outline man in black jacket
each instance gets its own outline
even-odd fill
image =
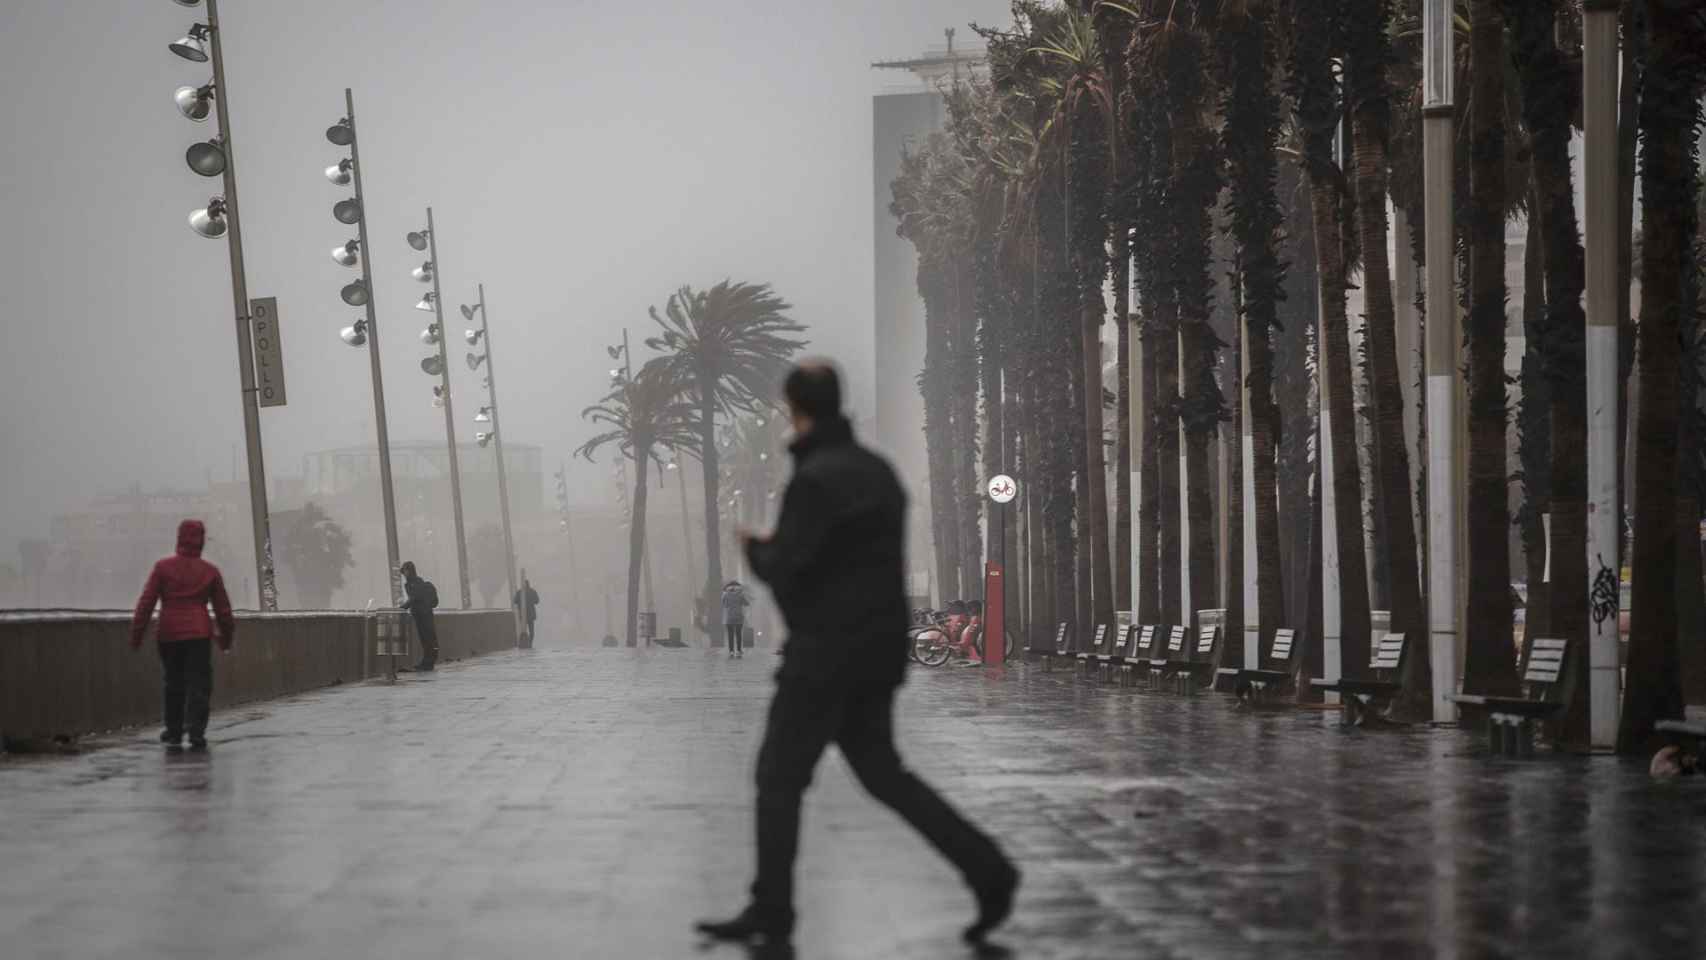
[[[1020,874],[992,840],[974,827],[902,764],[893,742],[892,705],[905,671],[908,616],[904,591],[905,495],[888,463],[855,443],[850,424],[841,413],[840,381],[828,364],[806,364],[790,372],[783,389],[798,438],[790,448],[796,463],[775,532],[768,537],[741,536],[752,571],[769,585],[790,629],[757,765],[757,873],[749,906],[731,921],[699,923],[698,930],[718,939],[786,943],[793,928],[793,865],[797,849],[800,801],[824,748],[835,742],[865,789],[902,816],[957,867],[975,895],[980,913],[963,935],[976,943],[1009,915]]]
[[[434,611],[438,604],[438,595],[432,582],[419,576],[413,561],[403,562],[399,568],[404,577],[404,587],[406,598],[400,608],[409,612],[413,619],[421,647],[421,658],[414,668],[421,672],[430,672],[434,670],[439,651],[434,620]]]

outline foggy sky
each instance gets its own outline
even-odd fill
[[[447,0],[226,0],[221,6],[250,295],[278,297],[289,406],[261,411],[268,476],[295,475],[306,452],[374,442],[366,351],[345,347],[336,332],[360,315],[336,294],[358,272],[333,265],[327,251],[355,234],[329,216],[332,202],[350,194],[320,174],[342,155],[322,134],[343,112],[343,87],[355,89],[392,442],[442,443],[442,413],[432,407],[418,334],[431,315],[410,309],[426,288],[407,275],[423,258],[402,241],[434,206],[448,325],[462,327],[454,309],[486,284],[507,439],[543,445],[547,476],[590,432],[577,414],[605,388],[606,344],[649,332],[646,311],[683,283],[705,287],[723,278],[773,282],[809,327],[814,350],[844,362],[859,406],[871,405],[871,93],[895,78],[873,74],[869,61],[910,56],[941,42],[943,27],[1005,21],[1006,0],[888,0],[796,3],[454,2]],[[0,517],[0,558],[16,563],[15,539],[45,535],[49,517],[129,486],[191,488],[242,473],[242,434],[226,244],[194,236],[184,218],[220,188],[184,167],[183,150],[215,129],[181,119],[170,100],[176,86],[207,82],[212,71],[165,50],[203,12],[160,0],[6,0],[0,7],[0,114],[6,133],[0,176],[0,302],[5,320]],[[609,500],[607,463],[571,468],[571,496],[580,503]],[[459,439],[471,438],[479,377],[455,363]]]

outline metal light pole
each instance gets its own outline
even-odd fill
[[[507,597],[513,599],[516,589],[516,565],[507,482],[507,474],[503,446],[503,433],[500,421],[500,408],[497,402],[494,351],[489,333],[489,317],[482,283],[478,287],[478,308],[481,319],[481,337],[485,340],[488,393],[492,423],[491,436],[496,449],[500,506],[506,552]],[[511,601],[512,612],[516,619],[516,633],[520,636],[520,612]]]
[[[449,336],[444,323],[442,294],[440,288],[440,262],[436,249],[436,232],[432,209],[429,205],[426,209],[427,224],[426,237],[431,268],[432,301],[438,333],[437,341],[440,364],[440,386],[444,412],[457,556],[461,609],[471,608],[471,600],[459,463],[454,424],[454,412],[447,347]]]
[[[1619,285],[1618,250],[1618,1],[1586,0],[1584,22],[1583,98],[1585,167],[1586,361],[1588,428],[1588,569],[1593,572],[1595,592],[1609,596],[1611,616],[1595,623],[1589,642],[1590,745],[1597,750],[1614,750],[1618,729],[1619,685],[1619,629],[1615,603],[1619,590],[1619,542],[1617,490],[1618,324]]]
[[[1429,642],[1432,714],[1436,722],[1452,722],[1457,715],[1449,696],[1455,695],[1458,675],[1458,569],[1460,562],[1458,531],[1457,397],[1455,264],[1452,183],[1454,123],[1453,82],[1454,14],[1452,0],[1425,0],[1423,11],[1423,128],[1427,324],[1425,348],[1428,480],[1427,550]]]
[[[358,238],[362,254],[360,261],[365,292],[366,330],[377,437],[389,580],[393,607],[401,602],[399,549],[389,442],[388,421],[385,406],[371,262],[371,248],[368,236],[358,136],[352,89],[346,88],[346,118],[357,216]]]
[[[228,90],[224,68],[222,35],[217,0],[207,0],[207,33],[212,72],[213,99],[224,157],[223,184],[223,216],[226,221],[238,352],[238,365],[243,414],[259,609],[276,610],[276,592],[273,571],[266,482],[252,344],[250,307],[247,290],[232,136],[229,115]]]

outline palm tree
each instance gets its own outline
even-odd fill
[[[290,570],[299,592],[304,609],[330,610],[332,594],[345,584],[345,571],[353,565],[350,535],[344,527],[333,520],[316,503],[308,502],[300,510],[279,512],[276,516],[275,535],[280,546],[280,559]]]
[[[648,311],[663,333],[646,341],[652,349],[664,351],[669,380],[681,384],[697,411],[697,437],[692,446],[703,459],[707,576],[704,595],[707,610],[712,608],[722,584],[720,533],[717,514],[719,473],[714,439],[717,418],[771,403],[790,360],[807,342],[793,337],[805,329],[787,315],[792,306],[775,294],[770,285],[723,280],[708,290],[696,291],[685,285],[669,298],[662,314],[654,307]]]
[[[1113,587],[1117,609],[1132,610],[1132,490],[1130,329],[1131,325],[1131,237],[1133,213],[1129,197],[1133,170],[1123,148],[1130,135],[1126,123],[1129,113],[1124,104],[1128,78],[1125,55],[1133,33],[1134,21],[1118,3],[1096,2],[1092,9],[1112,117],[1110,135],[1113,156],[1112,189],[1107,207],[1112,244],[1112,265],[1117,353]]]
[[[631,647],[636,642],[640,583],[644,550],[649,466],[654,462],[662,465],[661,451],[698,453],[702,439],[695,405],[688,400],[694,387],[676,378],[677,366],[669,356],[651,360],[630,379],[622,373],[615,377],[610,394],[582,411],[582,418],[607,428],[581,445],[575,452],[590,462],[601,447],[612,445],[635,464],[632,499],[627,590],[627,642]],[[713,551],[711,561],[720,572],[720,560]],[[712,502],[707,514],[714,514],[717,506]],[[715,438],[703,448],[713,449]]]
[[[1467,574],[1464,687],[1465,693],[1507,695],[1516,693],[1509,559],[1506,445],[1507,415],[1505,372],[1505,212],[1508,206],[1505,142],[1506,56],[1503,25],[1496,0],[1471,0],[1470,185],[1467,220],[1470,302],[1466,325],[1468,407]]]
[[[1569,144],[1581,89],[1578,72],[1569,65],[1554,38],[1554,27],[1563,5],[1557,0],[1534,0],[1506,5],[1516,67],[1520,79],[1523,121],[1529,135],[1535,200],[1529,213],[1537,222],[1544,269],[1544,313],[1541,324],[1543,391],[1548,401],[1550,444],[1546,494],[1551,516],[1550,547],[1551,575],[1548,600],[1547,635],[1566,639],[1568,659],[1585,667],[1589,609],[1586,534],[1587,466],[1586,462],[1585,319],[1581,298],[1585,283],[1584,255],[1574,204]],[[1572,689],[1565,692],[1566,713],[1562,726],[1565,740],[1584,743],[1588,734],[1588,670],[1572,670]],[[1531,284],[1525,296],[1538,299],[1541,289]]]
[[[1321,400],[1329,416],[1333,471],[1323,482],[1332,484],[1338,550],[1341,658],[1345,674],[1353,677],[1365,672],[1369,657],[1370,616],[1361,507],[1362,497],[1354,430],[1353,387],[1346,313],[1346,271],[1339,209],[1344,177],[1333,156],[1333,138],[1340,121],[1332,57],[1341,47],[1343,20],[1339,3],[1297,2],[1294,9],[1290,78],[1297,122],[1303,138],[1322,312],[1319,357],[1328,388]]]
[[[1695,204],[1699,178],[1695,136],[1699,128],[1701,87],[1706,78],[1706,9],[1664,0],[1645,0],[1648,58],[1640,108],[1643,235],[1641,245],[1642,315],[1639,327],[1639,403],[1636,428],[1636,485],[1630,642],[1618,745],[1620,753],[1642,753],[1652,748],[1654,722],[1682,716],[1675,589],[1678,413],[1681,400],[1678,345],[1698,318],[1682,314],[1693,298],[1688,295],[1696,241]]]
[[[1252,441],[1255,541],[1242,546],[1255,551],[1257,570],[1257,638],[1269,636],[1284,623],[1284,597],[1280,545],[1276,448],[1279,431],[1279,410],[1274,401],[1272,332],[1277,326],[1286,268],[1276,251],[1283,220],[1276,193],[1277,149],[1280,127],[1279,100],[1273,85],[1275,53],[1271,35],[1272,10],[1264,0],[1227,4],[1220,32],[1219,65],[1224,93],[1221,147],[1227,162],[1233,230],[1237,241],[1248,382],[1250,418],[1240,429],[1248,430]],[[1228,637],[1241,629],[1241,623],[1228,624]]]
[[[1089,624],[1112,623],[1114,608],[1106,485],[1100,333],[1105,311],[1104,292],[1109,268],[1107,202],[1111,168],[1110,142],[1113,108],[1091,12],[1067,8],[1064,23],[1037,52],[1060,63],[1066,75],[1054,88],[1056,111],[1050,122],[1051,133],[1061,140],[1067,155],[1070,261],[1080,325],[1078,347],[1084,447],[1079,483],[1080,499],[1088,509],[1081,514],[1080,544],[1088,550],[1088,582],[1079,582],[1079,591],[1090,600]]]
[[[1384,555],[1375,559],[1383,565],[1390,602],[1391,630],[1415,638],[1423,637],[1426,625],[1417,562],[1417,539],[1411,502],[1411,470],[1404,429],[1404,404],[1396,347],[1396,314],[1387,252],[1388,222],[1386,211],[1392,94],[1386,69],[1393,56],[1389,38],[1390,0],[1360,0],[1345,6],[1345,38],[1349,56],[1345,90],[1352,124],[1358,236],[1363,266],[1363,288],[1366,307],[1365,340],[1373,407],[1374,484],[1381,513],[1377,527],[1383,534]],[[1407,678],[1430,678],[1424,644],[1411,645]],[[1406,686],[1407,699],[1425,710],[1429,691],[1413,682]]]

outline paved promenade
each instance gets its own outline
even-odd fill
[[[0,954],[9,960],[123,958],[652,958],[745,956],[738,948],[700,949],[688,923],[739,907],[749,872],[750,772],[774,659],[763,651],[734,662],[701,651],[589,649],[502,654],[396,683],[352,686],[215,715],[210,756],[166,756],[148,731],[111,738],[83,756],[0,758]],[[1069,674],[1013,669],[1003,678],[947,667],[915,670],[901,700],[901,744],[910,763],[1005,842],[1027,872],[1014,920],[998,939],[1013,957],[1654,957],[1706,956],[1706,782],[1648,780],[1643,766],[1605,758],[1488,762],[1475,738],[1459,731],[1343,731],[1332,714],[1291,710],[1255,714],[1214,693],[1188,699],[1075,683]],[[800,878],[799,958],[968,957],[955,938],[972,907],[956,878],[891,815],[867,800],[832,753],[807,803]]]

